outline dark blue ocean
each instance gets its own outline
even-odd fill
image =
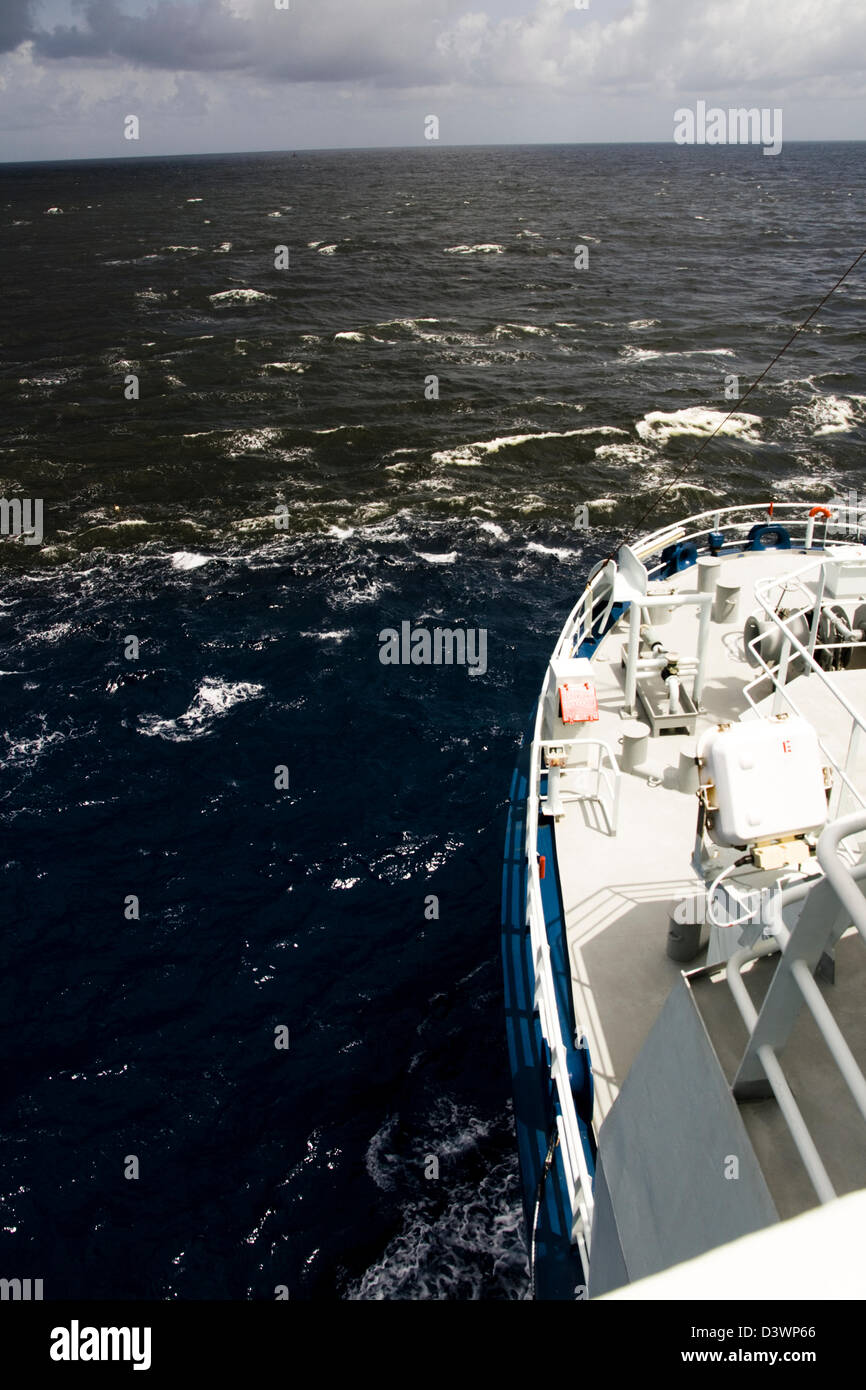
[[[861,249],[866,209],[866,144],[788,145],[776,159],[755,148],[686,148],[668,145],[311,153],[6,166],[0,172],[3,497],[43,499],[44,541],[0,538],[0,832],[2,1099],[0,1106],[0,1276],[43,1278],[46,1298],[270,1299],[284,1285],[293,1299],[524,1299],[528,1284],[505,1046],[498,936],[500,859],[511,768],[554,640],[592,565],[636,520],[727,411],[726,376],[748,385]],[[652,524],[720,502],[826,498],[862,484],[866,417],[866,272],[861,265],[726,428],[659,503]],[[405,622],[487,631],[487,669],[382,665],[378,633]]]

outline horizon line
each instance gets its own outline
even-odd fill
[[[703,148],[716,150],[727,149],[761,148],[760,142],[708,145],[681,145],[671,138],[654,140],[630,140],[498,142],[460,142],[444,144],[437,140],[408,145],[335,146],[301,146],[292,148],[280,147],[260,149],[209,151],[165,152],[158,154],[132,154],[70,156],[10,159],[0,159],[0,168],[19,165],[130,162],[165,159],[225,158],[264,155],[281,155],[348,153],[397,152],[427,149],[479,149],[599,148],[606,147],[647,146],[671,147],[675,149]],[[866,139],[850,137],[786,140],[783,145],[810,145],[865,144]]]

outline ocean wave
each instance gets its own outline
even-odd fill
[[[443,554],[430,553],[415,551],[415,555],[429,564],[446,565],[454,564],[458,557],[457,552],[454,551]]]
[[[275,361],[263,364],[266,369],[276,370],[296,373],[300,374],[306,372],[309,364],[302,363],[294,361],[280,362]]]
[[[392,587],[377,579],[363,580],[350,574],[342,586],[333,581],[327,601],[332,608],[338,609],[376,602],[387,591]]]
[[[417,328],[419,324],[437,324],[441,320],[431,317],[419,317],[415,318],[400,318],[392,319],[378,323],[375,326],[379,328],[396,327],[401,327],[413,330]]]
[[[324,255],[334,255],[339,247],[337,243],[320,246],[318,248],[317,254]]]
[[[619,350],[619,356],[622,361],[629,362],[639,362],[665,358],[685,358],[702,355],[734,357],[733,350],[724,348],[675,351],[658,350],[641,348],[634,345],[626,345]]]
[[[402,1229],[391,1239],[382,1254],[348,1290],[346,1296],[350,1301],[419,1300],[475,1300],[492,1297],[520,1300],[528,1298],[528,1267],[523,1235],[523,1215],[516,1155],[492,1162],[482,1157],[494,1126],[449,1100],[436,1106],[423,1133],[412,1140],[407,1156],[399,1152],[399,1116],[388,1117],[367,1148],[366,1170],[380,1189],[389,1192],[408,1185],[414,1195],[402,1206]],[[436,1158],[449,1182],[425,1181],[423,1174],[430,1159]]]
[[[478,523],[479,530],[483,531],[493,536],[496,541],[506,542],[510,539],[508,535],[501,526],[494,522],[484,520]]]
[[[14,738],[8,734],[4,734],[7,746],[3,755],[0,759],[0,768],[33,768],[45,750],[65,742],[69,735],[57,730],[50,732],[44,732],[31,737]],[[39,716],[40,721],[45,725],[45,716]]]
[[[549,336],[550,330],[534,325],[508,323],[496,325],[492,335],[494,339],[522,334],[538,336]]]
[[[671,412],[657,411],[647,413],[635,427],[641,439],[651,443],[664,445],[672,438],[684,435],[708,437],[721,425],[719,433],[752,442],[760,442],[760,436],[755,432],[762,424],[761,417],[741,412],[732,415],[725,421],[725,413],[704,407],[690,407]]]
[[[504,253],[505,247],[497,243],[484,243],[471,245],[464,244],[443,248],[445,254],[459,254],[463,255],[480,254],[500,254]]]
[[[811,430],[816,438],[850,431],[862,423],[866,417],[863,408],[863,404],[866,397],[854,396],[847,398],[829,395],[815,397],[808,405],[794,407],[791,412],[791,419],[802,423]]]
[[[547,431],[500,437],[487,441],[475,441],[466,443],[447,450],[436,451],[432,456],[432,462],[442,464],[456,464],[464,466],[472,466],[481,463],[485,455],[497,453],[503,449],[517,447],[530,442],[549,439],[562,439],[598,433],[627,434],[624,430],[610,426],[597,426],[564,431]]]
[[[226,454],[228,458],[236,458],[245,453],[259,451],[267,448],[281,437],[281,430],[276,427],[263,427],[256,430],[238,431],[228,434],[225,439]]]
[[[334,341],[340,341],[365,342],[364,334],[357,331],[346,330],[337,332],[334,336]]]
[[[534,542],[528,542],[525,548],[528,552],[554,556],[561,562],[574,559],[583,559],[583,552],[563,547],[548,547],[540,543]]]
[[[275,296],[249,288],[243,288],[214,293],[209,296],[210,301],[216,306],[238,303],[250,303],[273,300]]]
[[[190,571],[201,567],[209,563],[213,557],[186,551],[178,551],[171,555],[172,568],[183,571]]]
[[[634,464],[641,463],[653,457],[653,451],[642,444],[632,443],[619,443],[598,446],[595,451],[595,457],[600,460]]]
[[[238,704],[262,696],[265,687],[247,682],[226,682],[215,678],[205,677],[188,709],[176,719],[163,719],[155,715],[139,715],[139,731],[149,737],[159,737],[172,742],[183,742],[209,735],[216,720]]]

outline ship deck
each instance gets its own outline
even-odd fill
[[[679,790],[679,758],[709,726],[756,717],[742,690],[758,673],[746,662],[742,624],[755,606],[752,594],[756,580],[786,573],[803,561],[802,551],[766,550],[722,557],[720,584],[741,586],[740,610],[730,625],[711,623],[705,691],[694,734],[665,732],[649,737],[648,767],[653,775],[622,774],[618,833],[612,835],[597,803],[581,795],[578,771],[567,769],[560,782],[565,813],[555,824],[556,855],[563,900],[576,1026],[585,1034],[593,1064],[595,1091],[594,1124],[598,1132],[665,1001],[685,968],[666,955],[670,913],[677,899],[704,886],[692,865],[698,806],[696,794]],[[859,1119],[842,1080],[824,1048],[816,1044],[812,1019],[805,1010],[785,1053],[785,1069],[823,1152],[820,1136],[832,1137],[832,1176],[840,1194],[866,1184],[866,1158]],[[740,1110],[781,1217],[814,1205],[816,1199],[774,1100],[743,1104]],[[685,969],[693,979],[694,997],[722,1066],[731,1080],[748,1034],[720,972],[700,969],[706,951]],[[628,635],[627,613],[607,634],[591,660],[600,714],[591,732],[619,755],[625,705],[623,651]],[[837,949],[837,981],[820,986],[838,1013],[847,1038],[864,1041],[858,1064],[866,1066],[866,1031],[861,1022],[866,954],[844,938]],[[844,763],[849,731],[831,694],[818,677],[801,675],[786,687],[804,715],[815,725],[827,750]],[[696,649],[698,616],[695,606],[680,607],[659,631],[668,649],[691,655]],[[866,667],[853,665],[829,678],[855,707],[866,708]],[[759,1006],[778,957],[755,963],[742,977]],[[673,587],[694,591],[698,585],[693,567],[671,578]],[[853,772],[859,786],[866,780],[866,750]]]

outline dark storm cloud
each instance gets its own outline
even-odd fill
[[[114,0],[89,0],[82,6],[83,24],[56,27],[36,35],[34,47],[38,57],[59,60],[70,58],[118,58],[135,64],[169,69],[222,70],[249,66],[252,57],[253,43],[252,25],[227,12],[222,0],[198,0],[193,4],[179,4],[162,0],[142,17],[126,15]]]
[[[14,50],[32,36],[33,28],[31,20],[31,0],[3,0],[0,4],[0,53]]]
[[[236,3],[234,13],[226,0],[160,0],[142,15],[131,15],[115,0],[86,0],[80,5],[82,21],[40,31],[33,42],[36,60],[112,59],[139,66],[200,72],[241,71],[280,81],[323,82],[377,79],[385,84],[424,81],[442,74],[442,56],[436,48],[436,22],[457,10],[457,0],[366,0],[360,5],[341,0],[321,0],[303,6],[293,0],[290,11],[277,11],[272,4]]]

